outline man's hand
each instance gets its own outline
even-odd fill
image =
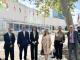
[[[12,48],[13,46],[11,43],[10,47]]]
[[[35,44],[35,42],[31,42],[34,44]]]
[[[34,42],[37,43],[37,41]]]

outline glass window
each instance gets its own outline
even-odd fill
[[[54,26],[52,26],[52,30],[54,30]]]
[[[0,30],[3,30],[4,26],[4,21],[0,21]]]
[[[19,24],[14,24],[14,29],[15,31],[19,31]]]
[[[32,25],[29,26],[29,31],[32,31]]]
[[[24,25],[20,24],[20,30],[22,30],[22,26]]]

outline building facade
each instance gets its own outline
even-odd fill
[[[31,27],[33,26],[37,26],[39,30],[41,30],[45,28],[43,27],[49,28],[47,29],[54,30],[52,29],[59,27],[57,26],[62,26],[64,28],[66,25],[64,20],[56,18],[43,17],[42,15],[37,15],[37,14],[36,10],[30,8],[23,5],[19,3],[18,2],[18,1],[13,2],[10,0],[6,0],[8,4],[8,8],[6,8],[2,11],[0,13],[0,30],[5,31],[7,31],[5,30],[9,27],[13,28],[14,31],[18,31],[21,30],[22,26],[22,25],[26,25],[26,27],[28,27],[31,31]]]

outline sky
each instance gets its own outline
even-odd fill
[[[80,0],[77,0],[79,1],[75,3],[76,7],[76,8],[80,10]]]
[[[23,3],[22,4],[31,8],[34,8],[34,10],[36,6],[34,4],[34,0],[31,1],[33,2],[31,2],[28,0],[18,0],[19,3]]]
[[[72,15],[73,19],[74,24],[77,24],[78,15],[80,15],[80,0],[78,0],[75,4],[74,13],[73,11],[74,15],[73,17]]]
[[[80,0],[78,0],[75,4],[74,12],[72,12],[74,16],[72,16],[74,24],[77,24],[77,18],[79,13],[80,15]],[[19,0],[19,2],[31,8],[35,9],[34,0],[32,0],[32,4],[29,0]]]

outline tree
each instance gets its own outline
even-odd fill
[[[40,15],[43,11],[45,16],[49,16],[49,9],[52,8],[50,9],[55,9],[58,13],[62,13],[64,16],[67,26],[68,28],[68,26],[73,24],[73,22],[71,12],[75,6],[74,7],[74,3],[78,0],[34,0],[36,1],[36,5],[38,9]]]
[[[68,26],[73,24],[73,21],[72,16],[70,11],[70,7],[68,7],[68,4],[66,0],[62,1],[64,0],[62,0],[60,1],[61,5],[60,5],[62,9],[61,8],[63,15],[64,15],[67,26],[70,27]]]
[[[7,0],[0,0],[0,11],[4,9],[4,8],[8,8],[8,5]]]
[[[4,8],[4,3],[3,5],[2,0],[0,0],[0,13]]]

